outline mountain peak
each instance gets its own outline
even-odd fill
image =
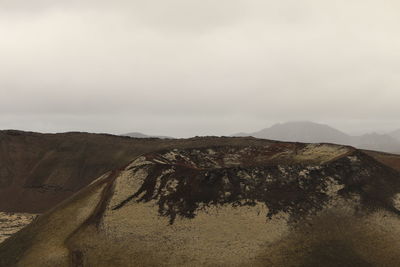
[[[390,135],[390,136],[394,138],[398,141],[400,142],[400,129],[398,129],[388,134]]]
[[[308,121],[294,121],[290,122],[282,123],[275,124],[270,127],[251,134],[252,136],[260,138],[272,139],[276,140],[297,142],[316,143],[332,143],[345,144],[348,137],[346,134],[327,125],[312,122]]]
[[[291,121],[287,122],[273,124],[272,126],[253,133],[241,133],[234,136],[252,136],[258,138],[283,141],[292,142],[315,143],[330,143],[348,145],[364,149],[382,151],[392,153],[400,153],[400,131],[396,131],[391,134],[382,134],[372,133],[359,136],[351,136],[326,124],[318,123],[310,121]]]
[[[154,135],[150,135],[144,134],[140,132],[132,132],[124,134],[120,135],[134,138],[151,138],[168,139],[175,139],[172,137],[166,136]]]

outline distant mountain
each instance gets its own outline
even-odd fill
[[[387,135],[389,135],[393,138],[400,142],[400,129],[397,130],[392,132]]]
[[[366,134],[359,136],[352,136],[351,138],[352,140],[348,144],[356,147],[365,149],[381,151],[395,153],[400,153],[400,141],[387,134],[381,134],[373,133],[371,134]]]
[[[395,131],[393,135],[383,134],[377,134],[375,133],[358,136],[352,136],[338,130],[327,125],[306,121],[299,121],[295,122],[279,123],[272,126],[253,133],[241,133],[233,135],[235,136],[252,136],[258,138],[295,142],[316,143],[331,143],[349,145],[359,148],[394,153],[400,153],[400,130],[398,134],[399,138],[395,138]]]
[[[269,128],[251,134],[255,137],[260,138],[265,138],[284,141],[306,142],[319,143],[323,142],[330,143],[337,143],[342,144],[347,142],[349,137],[348,135],[327,125],[310,122],[287,122],[289,123],[277,124],[274,125]]]
[[[173,137],[165,136],[158,136],[148,135],[138,132],[132,132],[130,133],[123,134],[120,136],[126,136],[134,138],[152,138],[169,139],[174,139]]]

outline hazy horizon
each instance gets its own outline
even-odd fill
[[[131,134],[135,133],[138,134],[142,134],[150,136],[159,136],[177,138],[187,138],[197,136],[231,136],[237,134],[243,134],[241,133],[251,134],[271,127],[278,124],[295,123],[312,123],[325,125],[332,128],[351,136],[359,136],[367,134],[389,134],[400,129],[395,129],[384,131],[370,130],[372,131],[361,131],[349,132],[325,123],[323,123],[312,121],[303,120],[301,121],[295,121],[279,122],[269,125],[253,130],[246,130],[235,132],[223,134],[197,134],[182,136],[184,135],[166,135],[155,132],[145,132],[138,129],[130,131],[125,132],[109,131],[89,131],[77,129],[67,129],[64,131],[40,131],[27,129],[9,128],[0,129],[1,130],[13,130],[30,131],[42,133],[53,133],[76,132],[85,132],[101,134],[109,134],[120,135]]]
[[[398,62],[400,58],[400,36],[398,32],[400,3],[396,1],[361,0],[349,1],[286,0],[280,1],[240,0],[203,1],[185,0],[114,1],[94,0],[69,1],[55,0],[6,0],[0,2],[0,32],[2,39],[0,46],[0,129],[15,129],[46,132],[85,131],[119,134],[136,131],[151,134],[181,137],[200,135],[228,135],[240,132],[253,132],[280,122],[306,120],[326,124],[350,134],[374,132],[388,132],[400,128],[399,112],[400,80]]]

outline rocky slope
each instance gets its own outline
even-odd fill
[[[17,213],[8,213],[0,212],[0,243],[7,239],[9,237],[17,232],[33,221],[36,217],[37,215],[33,214]]]
[[[400,197],[400,173],[377,161],[365,153],[350,147],[325,144],[310,144],[267,142],[232,138],[211,145],[169,149],[143,154],[121,169],[106,173],[72,197],[38,219],[0,245],[0,266],[308,266],[400,266],[400,223],[399,219]]]

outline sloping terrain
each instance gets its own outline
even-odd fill
[[[243,143],[266,144],[272,141],[258,140],[251,138],[210,138],[204,139],[200,138],[165,140],[154,138],[132,138],[112,135],[83,133],[77,132],[54,134],[45,134],[8,130],[10,131],[0,131],[0,211],[11,212],[41,213],[53,207],[79,190],[107,171],[122,167],[141,154],[162,149],[208,146],[218,144],[238,144]]]
[[[38,216],[34,214],[16,213],[8,213],[0,212],[0,243],[2,242],[12,235],[17,232],[30,223]]]
[[[261,143],[252,139],[223,138],[211,145],[186,148],[176,148],[143,154],[121,169],[106,173],[51,211],[41,216],[28,226],[0,245],[0,266],[305,266],[400,266],[400,261],[400,200],[400,173],[377,161],[365,153],[350,147],[325,144],[309,144],[269,142]]]
[[[86,186],[96,178],[107,171],[122,167],[138,156],[142,154],[162,149],[206,147],[220,144],[233,145],[257,145],[268,144],[273,141],[261,140],[250,138],[200,138],[164,140],[153,138],[132,138],[101,134],[79,133],[79,132],[55,134],[45,134],[16,131],[0,131],[0,211],[11,212],[41,213],[46,211]],[[373,156],[395,168],[400,169],[400,163],[395,155],[371,152]]]
[[[15,131],[0,131],[0,211],[40,213],[47,210],[88,184],[96,177],[109,170],[117,168],[144,152],[148,152],[149,148],[158,148],[159,139],[137,139],[107,135],[80,133],[44,134]]]
[[[384,153],[386,152],[371,151],[365,150],[364,152],[371,156],[378,161],[400,172],[400,155],[396,154]]]

